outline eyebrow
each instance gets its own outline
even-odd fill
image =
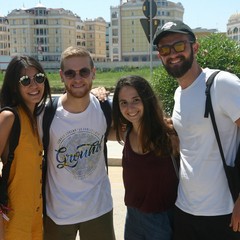
[[[130,99],[133,99],[140,98],[141,100],[140,96],[135,96]],[[119,101],[128,101],[125,99],[119,99]]]

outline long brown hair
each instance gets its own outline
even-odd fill
[[[139,76],[132,75],[120,78],[116,85],[116,86],[113,98],[113,126],[116,130],[116,136],[118,141],[121,142],[121,128],[124,123],[127,129],[132,129],[132,123],[125,119],[120,110],[119,103],[119,93],[122,87],[126,86],[130,86],[134,88],[137,92],[143,104],[144,108],[144,112],[141,120],[140,127],[140,139],[141,145],[143,152],[154,151],[156,155],[164,155],[168,154],[172,152],[172,148],[170,138],[169,140],[168,132],[172,131],[165,122],[164,117],[164,113],[159,100],[156,96],[148,81],[143,78]]]

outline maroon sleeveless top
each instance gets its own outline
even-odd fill
[[[123,179],[125,190],[125,205],[129,207],[133,207],[143,212],[148,212],[146,213],[155,212],[153,213],[165,211],[173,207],[176,199],[178,181],[171,158],[170,156],[158,157],[152,152],[145,154],[138,154],[133,151],[130,145],[129,138],[129,134],[127,134],[125,144],[123,150],[122,164],[123,168]]]

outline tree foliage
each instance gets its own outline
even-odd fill
[[[157,94],[163,105],[164,110],[166,114],[171,115],[172,110],[174,103],[173,97],[176,87],[177,89],[178,84],[176,80],[172,77],[169,76],[162,65],[160,67],[155,70],[153,74],[151,83],[154,90],[156,94]]]
[[[235,74],[239,77],[240,77],[240,46],[237,41],[230,39],[224,34],[212,34],[208,36],[203,38],[200,38],[198,42],[199,42],[200,46],[199,51],[197,55],[197,60],[199,63],[203,68],[207,67],[210,68],[223,70],[231,72]]]
[[[200,45],[199,50],[197,56],[197,60],[201,67],[204,68],[208,67],[209,68],[218,69],[228,71],[233,73],[240,77],[240,46],[237,41],[231,40],[226,36],[222,34],[212,34],[205,37],[200,38],[198,41]],[[154,71],[151,83],[156,93],[162,101],[164,109],[167,114],[171,115],[174,103],[173,96],[176,89],[178,85],[177,81],[173,78],[169,76],[159,61],[160,66]]]

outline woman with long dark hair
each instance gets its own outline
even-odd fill
[[[138,240],[143,239],[148,240],[168,240],[172,239],[172,212],[176,198],[178,181],[172,158],[174,154],[177,150],[172,143],[170,136],[175,133],[167,121],[159,101],[147,80],[139,76],[127,76],[120,79],[117,83],[114,94],[113,101],[113,122],[116,133],[117,140],[124,144],[122,160],[123,174],[123,179],[125,190],[125,204],[127,207],[127,212],[124,236],[125,240]],[[126,132],[122,129],[123,125]]]
[[[42,240],[43,236],[42,221],[42,155],[43,149],[42,142],[39,136],[37,128],[37,118],[42,111],[48,98],[50,98],[50,86],[46,75],[42,67],[38,61],[31,57],[27,56],[17,56],[12,59],[7,68],[1,90],[0,102],[1,108],[8,107],[14,108],[20,118],[20,129],[19,142],[14,152],[14,158],[12,162],[9,175],[7,192],[8,198],[8,205],[4,206],[1,202],[1,213],[4,218],[0,217],[0,239],[9,240],[17,239],[34,240]],[[0,114],[0,157],[4,166],[8,160],[9,146],[9,139],[14,122],[15,116],[13,112],[9,110],[3,110]]]

